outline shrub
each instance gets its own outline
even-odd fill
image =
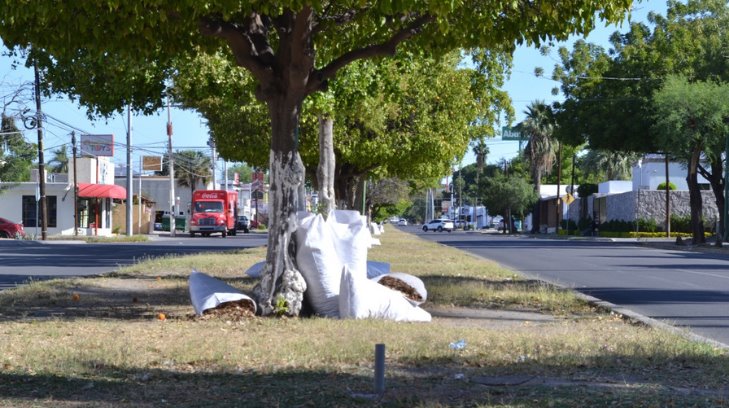
[[[664,181],[657,186],[657,190],[665,190],[666,188],[666,184]],[[668,186],[670,191],[673,191],[677,189],[676,185],[673,183],[671,182],[670,181]]]
[[[672,214],[670,218],[671,228],[672,231],[681,232],[687,232],[687,233],[691,232],[690,225],[690,215],[683,216]]]

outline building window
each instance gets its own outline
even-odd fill
[[[38,219],[36,217],[37,204],[35,196],[25,195],[22,198],[22,218],[24,227],[38,227],[41,225],[35,221]],[[46,196],[47,210],[48,220],[47,227],[54,228],[57,226],[57,196]]]

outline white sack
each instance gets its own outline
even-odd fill
[[[424,282],[419,278],[413,275],[405,273],[399,272],[393,272],[380,275],[373,278],[372,277],[372,281],[379,283],[383,278],[388,277],[393,278],[399,280],[403,282],[414,289],[416,293],[420,296],[421,300],[412,299],[406,296],[407,300],[414,304],[419,305],[423,303],[427,300],[427,291],[425,287]]]
[[[348,266],[351,272],[360,276],[366,276],[367,266],[367,255],[368,249],[371,245],[372,237],[366,223],[366,219],[360,215],[359,211],[341,210],[333,210],[327,219],[327,225],[329,225],[333,233],[332,237],[339,258],[342,263]],[[341,269],[338,269],[336,274],[341,276]]]
[[[201,316],[205,310],[211,309],[215,308],[224,303],[245,300],[249,300],[253,304],[254,314],[256,311],[256,304],[251,297],[244,294],[237,289],[220,280],[214,278],[206,274],[193,269],[189,279],[189,288],[191,301],[197,315]]]
[[[431,315],[426,311],[408,302],[402,294],[363,277],[359,277],[351,272],[344,266],[342,272],[339,301],[339,313],[341,318],[367,319],[365,318],[384,319],[398,321],[423,322],[431,322]]]
[[[370,231],[372,235],[379,235],[381,234],[380,225],[374,222],[371,222],[369,225]]]
[[[338,298],[341,274],[343,263],[340,259],[335,248],[332,230],[321,215],[301,212],[299,216],[298,228],[296,232],[297,248],[296,260],[299,269],[307,284],[306,296],[310,303],[315,313],[323,316],[334,317],[339,316]]]
[[[387,274],[391,272],[391,267],[390,263],[386,262],[373,261],[367,260],[367,278],[371,279],[381,275]]]

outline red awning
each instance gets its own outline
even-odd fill
[[[103,198],[126,199],[126,189],[118,185],[100,184],[78,183],[78,196],[88,198]]]

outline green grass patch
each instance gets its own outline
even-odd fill
[[[524,279],[498,267],[495,263],[388,228],[381,245],[370,250],[369,259],[392,262],[392,270],[416,274],[425,280],[429,295],[425,308],[465,307],[475,309],[539,311],[557,316],[549,320],[512,320],[435,317],[432,323],[414,324],[372,320],[342,320],[318,318],[195,318],[189,300],[187,278],[192,268],[211,274],[247,292],[257,283],[243,272],[266,256],[264,248],[200,255],[148,259],[104,277],[35,282],[0,293],[0,406],[27,407],[157,407],[240,407],[301,406],[310,407],[449,407],[720,406],[728,403],[727,352],[671,333],[628,322],[618,316],[595,310],[566,290]],[[373,398],[374,344],[386,344],[386,393]],[[463,339],[465,348],[456,351],[449,344]]]

